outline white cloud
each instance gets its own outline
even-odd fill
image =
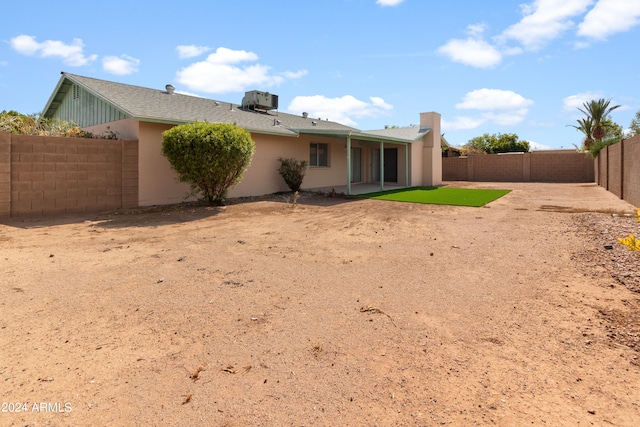
[[[449,57],[452,61],[479,68],[490,68],[500,63],[502,59],[502,55],[498,49],[483,39],[482,35],[486,28],[485,24],[476,24],[467,26],[467,32],[470,36],[466,39],[454,39],[450,40],[444,45],[438,48],[438,52]]]
[[[516,110],[525,109],[534,102],[527,99],[521,95],[511,91],[496,89],[490,89],[484,88],[468,92],[463,99],[463,102],[456,104],[456,108],[461,109],[496,110]]]
[[[535,142],[536,141],[527,141],[532,151],[541,150],[549,150],[553,149],[553,147]]]
[[[297,79],[302,77],[308,74],[307,70],[299,70],[301,71],[294,72],[286,71],[280,74],[284,77],[288,79]]]
[[[458,116],[452,121],[450,121],[443,119],[441,125],[443,131],[448,131],[467,130],[474,129],[485,123],[486,119],[480,118],[462,117]]]
[[[640,24],[640,2],[637,0],[599,0],[595,6],[588,12],[583,21],[578,28],[578,35],[600,40],[604,39],[610,35],[620,32],[624,32],[639,24]]]
[[[141,60],[125,55],[121,55],[120,57],[114,56],[108,56],[104,57],[102,61],[104,70],[112,74],[121,75],[126,75],[131,74],[138,71],[138,66]]]
[[[583,14],[595,0],[536,0],[532,3],[521,5],[524,17],[517,23],[507,28],[496,40],[503,42],[510,40],[515,40],[522,44],[527,50],[538,50],[552,40],[558,37],[564,32],[576,25],[570,18]]]
[[[528,107],[533,104],[533,101],[525,98],[519,94],[511,91],[496,89],[488,89],[485,88],[472,91],[465,95],[462,101],[454,106],[458,109],[469,110],[479,110],[478,116],[473,117],[465,116],[457,117],[452,121],[443,120],[442,126],[443,130],[451,130],[449,131],[474,129],[484,124],[490,123],[502,126],[511,126],[522,122],[528,114]]]
[[[20,35],[9,40],[12,48],[21,54],[29,56],[50,57],[56,57],[62,59],[65,64],[71,66],[81,66],[97,60],[97,55],[84,56],[84,44],[81,39],[75,38],[71,44],[66,44],[61,41],[51,40],[47,40],[41,43],[37,42],[35,36]]]
[[[322,120],[327,119],[350,126],[355,126],[357,123],[355,119],[366,117],[377,117],[385,114],[385,112],[393,109],[393,106],[385,102],[382,98],[376,97],[371,97],[369,102],[361,101],[350,95],[346,95],[339,98],[330,98],[320,95],[313,96],[299,96],[294,98],[290,104],[287,111],[293,114],[309,113],[309,117],[318,118]]]
[[[455,39],[451,40],[437,50],[449,57],[452,61],[479,68],[490,68],[500,63],[503,57],[497,49],[485,41],[469,38],[465,40]]]
[[[186,91],[176,90],[175,89],[175,93],[189,96],[201,98],[203,97],[199,95],[198,94]]]
[[[572,42],[576,49],[588,48],[593,40],[602,40],[615,33],[628,31],[634,27],[640,25],[640,0],[534,0],[529,3],[520,5],[523,17],[520,21],[508,27],[500,34],[488,41],[482,36],[487,28],[485,24],[474,24],[467,27],[468,38],[464,39],[452,39],[438,49],[439,53],[446,55],[452,61],[479,68],[490,68],[500,63],[504,56],[521,54],[526,51],[537,51],[570,30],[576,28],[576,20],[584,16],[584,20],[577,26],[577,35],[589,38],[589,41],[579,40]]]
[[[509,111],[497,113],[495,112],[487,112],[482,114],[482,118],[487,122],[494,123],[501,126],[510,126],[515,125],[522,122],[528,113],[528,109],[518,109]]]
[[[192,90],[209,93],[223,93],[244,91],[251,87],[265,88],[278,85],[288,79],[297,79],[308,73],[304,70],[293,72],[288,71],[278,74],[271,73],[271,67],[259,64],[247,65],[240,65],[240,63],[257,61],[258,57],[255,53],[242,50],[236,50],[220,47],[215,52],[210,54],[205,61],[197,62],[183,68],[177,72],[176,80]]]
[[[479,24],[471,24],[467,26],[467,33],[472,37],[481,37],[483,34],[488,28],[487,24],[481,23],[477,23]]]
[[[212,49],[206,46],[184,45],[180,45],[176,47],[178,53],[179,59],[184,59],[196,57]]]
[[[578,41],[573,44],[575,49],[578,50],[589,48],[591,45],[591,43],[583,41]]]
[[[219,47],[216,51],[208,56],[207,62],[218,64],[230,64],[247,61],[255,61],[258,59],[258,55],[252,52],[248,52],[244,50],[234,50],[222,47]]]
[[[393,109],[393,106],[385,102],[382,98],[378,97],[370,97],[370,99],[373,105],[380,108],[385,110],[389,110]]]
[[[583,104],[592,100],[600,99],[604,97],[602,93],[598,92],[585,92],[577,94],[568,96],[563,99],[563,110],[569,112],[578,112],[577,108],[583,108]]]
[[[377,4],[384,7],[389,6],[394,6],[398,5],[404,1],[405,0],[376,0],[376,4]]]

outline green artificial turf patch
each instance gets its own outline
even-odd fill
[[[400,189],[358,195],[357,197],[394,201],[418,203],[463,206],[478,207],[483,206],[509,193],[512,190],[477,189],[463,188],[441,187],[414,187],[410,188]]]

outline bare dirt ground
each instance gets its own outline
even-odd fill
[[[611,214],[633,213],[633,207],[593,184],[452,183],[456,185],[514,189],[511,193],[483,208],[439,206],[322,197],[304,193],[295,207],[279,196],[244,201],[219,208],[181,206],[104,214],[3,221],[0,228],[0,426],[112,425],[267,426],[599,425],[640,426],[640,376],[638,337],[640,333],[639,255],[615,242],[640,226],[631,218]]]

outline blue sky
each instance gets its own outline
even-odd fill
[[[70,0],[61,3],[37,1],[5,3],[0,31],[0,110],[15,110],[27,114],[41,112],[60,78],[60,71],[158,89],[171,82],[179,92],[240,104],[245,91],[256,89],[279,95],[279,110],[337,121],[364,130],[419,124],[419,112],[436,111],[442,114],[442,130],[450,143],[458,146],[483,133],[515,133],[538,148],[572,148],[582,142],[581,134],[567,125],[582,117],[577,108],[590,99],[605,98],[620,106],[611,117],[626,129],[640,107],[640,69],[637,65],[640,42],[640,0],[553,0],[482,2],[475,0],[323,0],[314,2],[282,0],[143,2],[114,0],[104,3]]]

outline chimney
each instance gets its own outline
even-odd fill
[[[441,128],[441,115],[436,112],[425,112],[420,114],[420,131],[427,128],[431,130],[425,136],[423,142],[423,175],[421,185],[430,186],[437,186],[442,185],[442,173]]]
[[[304,119],[308,118],[308,114],[307,112],[303,112],[302,115],[302,116]]]

